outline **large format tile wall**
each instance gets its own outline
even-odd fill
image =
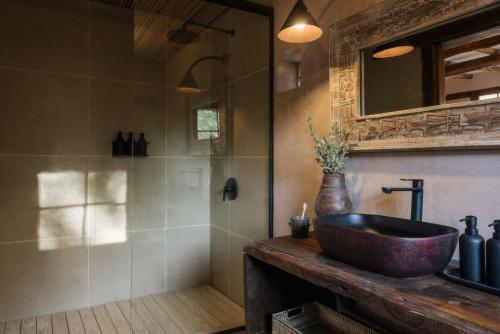
[[[1,1],[0,25],[0,168],[0,320],[33,316],[142,295],[173,290],[209,282],[209,158],[182,157],[177,152],[175,127],[166,123],[173,114],[164,112],[170,105],[172,90],[168,84],[164,53],[148,58],[148,45],[134,43],[137,14],[127,9],[109,6],[86,0],[58,0],[42,1]],[[118,130],[144,132],[150,144],[150,157],[145,159],[111,158],[111,143]],[[147,22],[146,13],[141,13],[140,19]]]
[[[287,44],[275,39],[276,80],[275,111],[275,227],[277,235],[289,235],[288,217],[298,212],[303,202],[314,203],[321,181],[321,172],[313,158],[313,147],[305,119],[305,111],[311,111],[314,122],[321,132],[326,133],[331,123],[329,80],[329,26],[347,17],[377,4],[384,0],[360,0],[344,1],[316,0],[307,2],[310,11],[318,20],[324,32],[321,39],[312,43],[298,46]],[[491,232],[487,225],[500,217],[498,206],[498,190],[500,186],[500,160],[496,151],[478,151],[450,152],[438,151],[409,153],[391,152],[372,154],[357,154],[352,157],[347,171],[347,184],[356,211],[409,218],[411,197],[404,193],[388,195],[382,193],[380,187],[402,184],[400,178],[422,177],[425,181],[424,209],[423,216],[424,220],[452,226],[463,231],[464,227],[457,221],[469,213],[479,216],[479,231],[485,236],[489,236]],[[276,32],[294,4],[294,0],[275,1]],[[302,78],[301,85],[297,88],[294,71],[297,65],[301,68]],[[309,216],[314,216],[313,206],[310,204]]]
[[[213,100],[222,103],[229,119],[227,123],[229,144],[225,152],[214,152],[211,159],[211,201],[210,206],[211,220],[211,283],[218,289],[239,303],[243,305],[243,248],[249,241],[268,238],[268,220],[269,136],[269,22],[267,17],[231,9],[215,24],[234,30],[236,34],[232,37],[218,33],[213,34],[212,53],[216,55],[226,54],[228,59],[227,67],[221,72],[217,66],[212,67],[212,77],[214,84]],[[235,201],[222,201],[222,192],[225,182],[230,177],[237,179],[239,194]]]

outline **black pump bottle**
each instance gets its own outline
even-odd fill
[[[465,230],[465,233],[460,236],[459,241],[460,267],[461,277],[464,279],[476,282],[482,282],[484,277],[484,269],[485,263],[484,261],[485,245],[484,239],[478,234],[477,225],[477,217],[473,216],[466,216],[465,219],[459,221],[465,221],[467,226]]]
[[[496,220],[488,226],[493,226],[495,231],[492,238],[488,239],[486,246],[486,280],[487,284],[491,286],[496,288],[500,288],[500,220]]]

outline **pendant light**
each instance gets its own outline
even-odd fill
[[[285,21],[277,36],[280,40],[291,43],[308,43],[320,38],[323,32],[319,25],[312,15],[309,12],[303,0],[298,0]]]
[[[176,90],[178,92],[192,94],[196,94],[201,92],[201,88],[198,85],[192,74],[190,70],[185,73],[185,74],[182,79],[179,83]]]
[[[398,41],[378,46],[373,50],[372,57],[378,59],[391,58],[401,56],[409,53],[414,50],[414,47],[408,40],[404,39]]]
[[[196,60],[188,69],[183,76],[176,89],[177,92],[190,94],[194,94],[201,93],[202,90],[196,81],[193,75],[192,71],[196,65],[204,61],[209,60],[216,60],[223,64],[226,62],[227,57],[224,55],[220,57],[212,56],[208,56],[202,57]]]

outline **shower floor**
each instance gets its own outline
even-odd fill
[[[0,321],[0,334],[131,334],[178,334],[211,333],[244,325],[244,312],[243,308],[209,285],[175,292],[148,296],[101,305],[27,319],[3,322]]]

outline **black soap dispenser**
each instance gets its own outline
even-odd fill
[[[465,233],[460,236],[459,242],[460,264],[460,272],[463,279],[469,280],[475,282],[482,282],[484,277],[484,263],[485,243],[483,238],[478,234],[477,225],[477,217],[473,216],[466,216],[465,219],[459,221],[466,221],[466,226]]]
[[[486,244],[486,280],[487,284],[493,287],[500,289],[500,220],[495,220],[492,224],[488,225],[494,227],[493,237],[489,239]]]

